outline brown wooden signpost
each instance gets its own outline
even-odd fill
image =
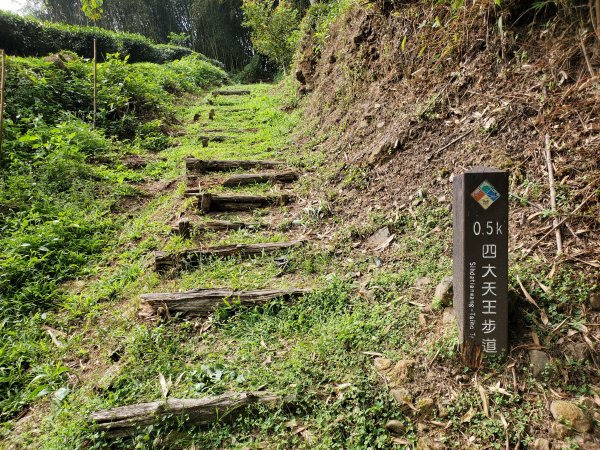
[[[471,367],[479,365],[484,355],[503,355],[508,349],[508,172],[487,168],[476,168],[457,176],[454,181],[453,192],[453,260],[454,306],[458,321],[463,360]]]

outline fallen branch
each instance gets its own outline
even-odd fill
[[[236,291],[228,289],[197,289],[191,291],[176,293],[154,293],[141,295],[142,303],[150,306],[154,313],[167,312],[172,315],[179,313],[189,316],[198,317],[205,317],[211,314],[218,307],[228,303],[239,304],[243,306],[253,306],[263,304],[271,300],[278,298],[289,300],[297,298],[307,294],[310,290],[302,289],[270,289],[243,291]]]
[[[461,140],[470,134],[475,130],[472,129],[468,131],[459,136],[437,150],[433,152],[429,155],[427,159],[428,161],[440,154],[443,151],[457,142]]]
[[[186,425],[207,426],[218,421],[231,419],[244,408],[254,404],[261,404],[272,405],[282,401],[282,396],[261,392],[248,392],[246,393],[229,393],[197,399],[178,399],[174,398],[158,401],[124,406],[92,413],[89,417],[89,421],[99,431],[105,432],[107,437],[112,438],[133,436],[140,429],[157,423],[167,418],[175,418],[185,421]]]
[[[569,218],[580,209],[583,207],[592,196],[597,195],[596,189],[594,190],[572,211],[570,215],[564,218],[559,222],[555,224],[537,241],[525,252],[525,257],[532,251],[553,231],[558,227],[562,225]]]

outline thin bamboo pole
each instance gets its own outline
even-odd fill
[[[556,202],[556,195],[555,186],[554,173],[551,155],[551,148],[550,137],[547,133],[545,136],[545,146],[544,150],[547,166],[549,187],[550,191],[551,209],[552,213],[556,214],[557,209]],[[555,233],[557,248],[557,255],[563,254],[563,249],[561,232],[559,226],[560,226],[558,217],[553,217],[553,228],[555,229]]]
[[[5,75],[5,68],[6,60],[5,51],[2,49],[0,49],[1,68],[0,71],[0,161],[3,155],[2,151],[3,135],[3,127],[4,105],[4,97]]]
[[[97,105],[97,52],[96,37],[93,40],[93,129],[96,129]]]

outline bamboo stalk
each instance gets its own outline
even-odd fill
[[[563,250],[562,242],[562,238],[560,230],[559,220],[556,216],[556,195],[555,186],[554,173],[551,156],[550,147],[550,138],[548,134],[546,134],[545,139],[545,156],[547,165],[549,185],[550,190],[551,210],[554,215],[553,222],[553,227],[555,230],[556,241],[557,247],[557,255],[562,254]]]
[[[5,49],[0,49],[1,68],[0,71],[0,161],[3,155],[2,151],[3,135],[3,127],[4,105],[4,97],[5,75],[5,64],[6,60],[5,55]]]
[[[97,105],[97,52],[96,37],[93,40],[93,129],[96,129]]]

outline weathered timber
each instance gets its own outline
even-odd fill
[[[238,195],[234,194],[228,195],[220,195],[208,193],[199,193],[198,208],[204,213],[212,211],[252,211],[256,209],[271,206],[285,205],[293,201],[293,197],[288,194],[259,196],[255,195]]]
[[[249,95],[251,94],[250,90],[216,90],[212,92],[213,97],[214,96],[219,96],[217,95],[228,96]]]
[[[176,234],[180,234],[184,236],[189,236],[193,232],[202,232],[221,231],[245,229],[260,229],[265,227],[265,225],[260,223],[249,223],[225,221],[211,221],[195,224],[191,223],[188,219],[182,219],[176,225],[172,227],[172,232]]]
[[[204,249],[191,249],[171,254],[159,251],[155,252],[155,267],[157,272],[164,272],[174,268],[183,267],[191,267],[196,266],[206,259],[212,257],[225,257],[238,256],[245,257],[276,252],[301,245],[304,241],[293,241],[289,242],[266,243],[252,244],[237,244],[221,246],[208,247]]]
[[[219,135],[201,135],[197,138],[202,142],[208,141],[217,142],[224,142],[230,138],[229,136]]]
[[[176,293],[154,293],[141,295],[142,303],[149,305],[154,312],[165,311],[171,314],[181,313],[187,316],[198,317],[205,317],[212,313],[217,307],[226,303],[238,303],[243,306],[252,306],[259,305],[276,298],[281,298],[289,300],[303,296],[310,291],[303,289],[290,289],[286,290],[274,289],[269,289],[245,291],[236,291],[228,289],[197,289],[191,291]]]
[[[236,128],[217,128],[213,129],[203,129],[202,131],[205,133],[233,133],[237,134],[244,133],[255,133],[259,131],[259,129],[257,128],[246,128],[242,129]]]
[[[287,171],[285,172],[271,173],[243,174],[235,175],[225,180],[221,185],[228,187],[233,187],[258,183],[275,182],[289,183],[298,180],[298,174],[292,171]]]
[[[186,158],[185,161],[187,173],[199,173],[221,171],[227,171],[239,169],[276,169],[286,165],[283,162],[266,160],[205,160],[193,158]]]
[[[184,420],[187,425],[207,426],[217,421],[230,420],[244,408],[256,404],[263,404],[270,405],[278,403],[283,400],[281,396],[263,392],[230,393],[215,396],[211,396],[197,399],[182,399],[170,398],[165,400],[118,407],[113,409],[94,412],[89,416],[89,420],[98,431],[105,432],[106,437],[115,438],[132,436],[140,429],[169,418]]]

